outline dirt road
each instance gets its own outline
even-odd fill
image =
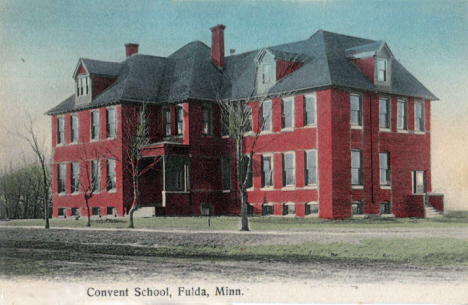
[[[231,280],[258,283],[298,281],[313,283],[333,282],[338,283],[404,282],[413,283],[429,283],[433,282],[462,283],[468,281],[468,267],[435,267],[352,261],[345,262],[320,260],[294,261],[259,260],[251,259],[239,261],[207,258],[202,256],[181,257],[161,256],[138,254],[139,249],[152,249],[164,246],[171,247],[188,246],[287,245],[299,245],[305,243],[360,243],[367,239],[388,239],[443,238],[468,239],[468,228],[464,227],[406,229],[408,228],[376,229],[322,229],[303,231],[251,232],[245,233],[231,232],[159,230],[147,230],[41,229],[2,227],[0,232],[0,279],[6,279],[28,277],[44,279],[68,280],[84,280],[115,281],[124,278],[130,280],[197,280],[204,281]],[[120,247],[134,251],[137,255],[129,255],[125,252],[112,251]],[[43,245],[47,243],[55,247],[49,248]]]

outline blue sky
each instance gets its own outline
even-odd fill
[[[48,145],[50,143],[49,120],[43,113],[73,93],[74,85],[71,77],[79,57],[116,61],[124,60],[124,44],[128,42],[140,43],[140,53],[161,56],[167,56],[189,42],[199,40],[210,46],[211,34],[209,28],[219,23],[225,24],[226,51],[232,48],[238,53],[269,46],[308,38],[319,29],[366,38],[386,41],[398,60],[441,100],[433,104],[433,124],[440,127],[432,131],[434,161],[446,162],[445,147],[453,145],[453,150],[467,150],[468,136],[463,130],[468,130],[468,52],[468,1],[333,1],[329,0],[243,1],[188,0],[170,1],[49,1],[1,0],[0,5],[0,112],[8,114],[0,124],[0,161],[9,161],[24,150],[6,131],[22,121],[25,109],[33,113]],[[468,153],[464,153],[465,163],[468,176]],[[435,168],[445,175],[449,175],[446,170]]]

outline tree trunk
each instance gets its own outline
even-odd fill
[[[237,167],[238,183],[238,187],[240,191],[241,203],[241,231],[249,231],[247,204],[247,195],[245,189],[246,176],[249,172],[245,173],[243,169],[242,154],[243,146],[242,135],[236,142],[236,151]]]
[[[138,177],[134,177],[133,180],[133,190],[134,188],[133,197],[133,201],[132,206],[129,213],[129,219],[130,223],[129,224],[129,228],[134,228],[134,223],[133,214],[137,207],[138,201],[139,188]]]
[[[48,205],[49,191],[47,181],[47,176],[45,167],[44,160],[40,158],[41,165],[42,169],[43,180],[44,186],[44,201],[45,225],[45,229],[49,229],[50,226],[49,221]]]
[[[86,195],[85,200],[87,211],[87,220],[88,218],[87,225],[85,225],[89,227],[91,226],[90,221],[90,216],[91,216],[90,214],[89,199]]]

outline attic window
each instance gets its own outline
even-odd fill
[[[90,77],[86,75],[82,76],[79,76],[77,79],[77,96],[81,96],[88,95],[90,92]]]
[[[388,64],[387,60],[383,59],[377,59],[377,78],[379,82],[387,82],[388,78],[388,70],[387,66]]]
[[[269,84],[270,82],[270,65],[268,64],[262,64],[262,83],[265,84]]]

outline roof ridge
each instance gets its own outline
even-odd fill
[[[376,40],[355,36],[333,32],[320,29],[320,30],[316,32],[316,33],[320,32],[334,35],[347,37],[352,38],[363,40],[366,40],[372,42],[376,42],[380,40]],[[315,36],[315,33],[314,34]]]

